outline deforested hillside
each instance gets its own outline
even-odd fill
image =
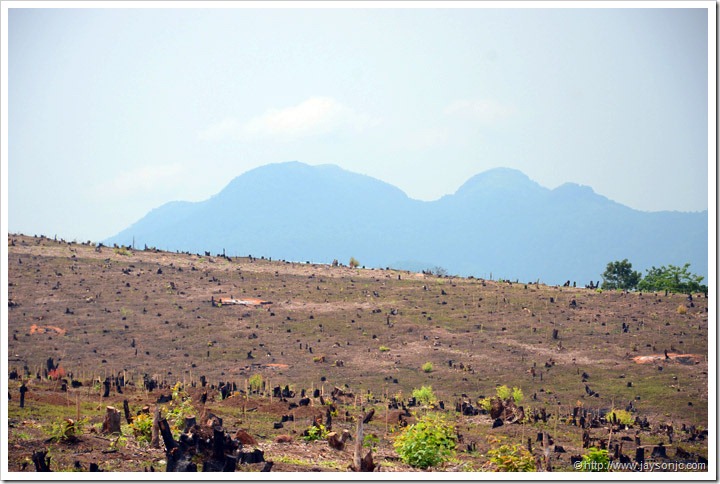
[[[497,470],[490,456],[500,441],[520,445],[543,466],[572,472],[574,462],[592,447],[607,447],[613,461],[636,461],[640,453],[646,462],[684,461],[697,463],[707,459],[708,391],[708,300],[701,294],[687,295],[610,291],[474,278],[440,277],[404,271],[351,268],[343,261],[325,265],[222,255],[216,252],[180,253],[95,246],[16,235],[9,235],[8,338],[10,471],[34,470],[33,454],[49,449],[53,470],[89,469],[91,463],[110,471],[166,470],[170,458],[163,439],[156,448],[142,442],[136,431],[138,413],[159,411],[170,421],[182,409],[202,424],[201,416],[214,415],[233,439],[245,431],[255,440],[226,450],[239,458],[235,470],[258,470],[265,465],[244,455],[257,449],[272,463],[270,471],[345,471],[353,461],[354,442],[333,449],[324,433],[316,441],[302,437],[318,418],[340,436],[344,430],[355,436],[358,415],[368,416],[364,433],[373,435],[374,462],[387,471],[417,470],[402,460],[393,444],[406,428],[428,415],[438,415],[454,424],[455,456],[433,468],[446,471]],[[46,442],[53,424],[66,418],[85,423],[74,441]],[[107,405],[122,410],[126,399],[129,411],[118,440],[102,429]],[[431,386],[434,398],[424,402],[415,391]],[[497,399],[502,388],[516,389],[515,399]]]

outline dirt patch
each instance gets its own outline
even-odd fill
[[[51,332],[55,332],[57,334],[62,335],[66,334],[66,330],[55,326],[47,326],[41,327],[34,324],[30,326],[30,334],[43,334]]]
[[[637,356],[633,358],[633,362],[640,364],[650,364],[665,361],[670,361],[679,363],[685,365],[695,365],[700,363],[703,359],[703,355],[668,353],[667,356],[664,354],[658,354],[642,356]]]

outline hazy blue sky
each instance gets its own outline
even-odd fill
[[[549,189],[569,181],[591,186],[599,193],[636,209],[696,211],[708,209],[708,10],[702,9],[157,9],[10,9],[8,37],[9,231],[97,240],[113,235],[159,205],[172,200],[203,200],[220,191],[232,178],[263,164],[294,160],[312,164],[330,163],[395,184],[413,198],[431,200],[453,192],[471,176],[497,166],[515,167]]]

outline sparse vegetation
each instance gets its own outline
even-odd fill
[[[422,417],[419,421],[406,429],[395,440],[394,447],[402,461],[414,467],[423,468],[434,467],[444,462],[454,455],[457,439],[454,426],[446,421],[442,415],[432,413]]]
[[[57,442],[75,442],[82,435],[84,426],[88,422],[85,420],[75,420],[68,418],[62,418],[52,422],[47,430],[50,440]]]
[[[494,470],[501,472],[534,472],[536,469],[535,458],[529,451],[519,444],[513,444],[501,443],[500,439],[490,438],[491,444],[497,445],[489,450],[487,454],[490,462],[495,466]]]
[[[431,362],[427,362],[423,364],[421,368],[423,372],[427,373],[431,373],[433,371],[434,367],[432,363]]]
[[[356,259],[354,257],[350,257],[348,265],[350,265],[348,266],[354,269],[359,267],[360,266],[360,262]]]
[[[152,433],[153,417],[148,414],[142,413],[132,418],[132,422],[129,426],[130,431],[139,442],[150,442]]]
[[[317,425],[312,425],[307,428],[303,436],[303,439],[308,442],[319,440],[323,440],[327,438],[328,431],[324,425],[319,424]]]
[[[263,383],[263,378],[261,374],[253,374],[248,380],[248,386],[250,391],[257,393],[262,389]]]
[[[423,386],[418,389],[414,389],[412,393],[412,397],[416,399],[417,403],[421,405],[428,406],[433,404],[437,402],[437,398],[433,391],[431,386]]]
[[[579,469],[584,472],[605,472],[609,471],[609,460],[608,451],[604,449],[600,449],[593,447],[591,447],[586,454],[584,454],[580,463]]]
[[[614,409],[606,414],[606,420],[610,422],[617,422],[624,425],[631,425],[634,423],[635,419],[631,413],[625,410],[619,409]]]
[[[623,444],[621,452],[632,460],[637,432],[650,459],[651,448],[664,440],[671,460],[681,446],[693,459],[708,458],[707,410],[708,299],[702,294],[645,294],[491,281],[486,279],[436,278],[396,271],[368,270],[242,258],[224,259],[162,252],[133,251],[133,258],[108,257],[112,252],[13,235],[16,244],[9,246],[8,371],[17,374],[8,384],[8,464],[11,471],[34,471],[30,449],[48,448],[53,471],[71,470],[78,459],[86,472],[93,461],[106,471],[164,470],[165,450],[148,445],[153,411],[157,405],[177,436],[185,416],[196,415],[199,425],[206,425],[205,412],[221,417],[228,432],[247,431],[275,464],[272,471],[346,470],[353,440],[340,453],[329,448],[320,428],[318,441],[305,441],[301,436],[310,422],[332,417],[333,432],[353,431],[360,411],[376,410],[365,426],[365,441],[385,471],[408,471],[411,465],[394,455],[394,439],[428,414],[443,417],[458,429],[457,454],[435,467],[446,471],[501,470],[490,458],[520,454],[530,436],[533,456],[542,458],[543,444],[534,437],[544,431],[567,452],[550,452],[553,470],[572,470],[571,458],[586,453],[578,421],[583,414],[591,446]],[[51,422],[61,422],[68,417],[90,421],[76,441],[47,438]],[[132,424],[121,423],[121,434],[101,434],[107,405],[120,409],[127,398]],[[211,296],[274,301],[272,305],[211,307]],[[629,428],[616,424],[609,435],[605,418],[628,422],[622,409],[632,401]],[[497,390],[505,397],[523,405],[524,419],[511,404],[498,409]],[[663,429],[668,422],[674,422],[673,444],[669,444]],[[242,464],[241,471],[259,471],[261,464]],[[27,391],[24,409],[19,406],[22,381]],[[274,390],[287,388],[295,395],[279,398]],[[498,444],[486,445],[487,434],[503,438]],[[145,388],[144,377],[156,384],[154,391]],[[559,329],[562,339],[552,340],[552,329]],[[434,365],[430,374],[421,368],[428,361]],[[689,354],[686,364],[672,354]],[[435,397],[422,398],[425,386]],[[121,395],[115,384],[125,381]],[[579,310],[567,309],[574,299]],[[172,400],[158,404],[160,395]]]

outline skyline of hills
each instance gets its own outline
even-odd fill
[[[692,271],[707,277],[708,212],[642,212],[620,204],[594,192],[592,188],[568,182],[552,190],[539,185],[517,169],[494,168],[473,176],[454,193],[430,202],[415,200],[390,184],[331,165],[312,166],[295,161],[262,166],[238,176],[216,195],[202,202],[170,202],[155,209],[123,231],[103,241],[108,244],[150,246],[168,250],[262,256],[285,260],[330,263],[334,258],[345,264],[353,256],[365,267],[391,267],[416,271],[440,266],[454,275],[542,282],[559,285],[569,279],[583,285],[599,279],[608,262],[627,258],[636,270],[644,272],[652,266],[691,264]]]

